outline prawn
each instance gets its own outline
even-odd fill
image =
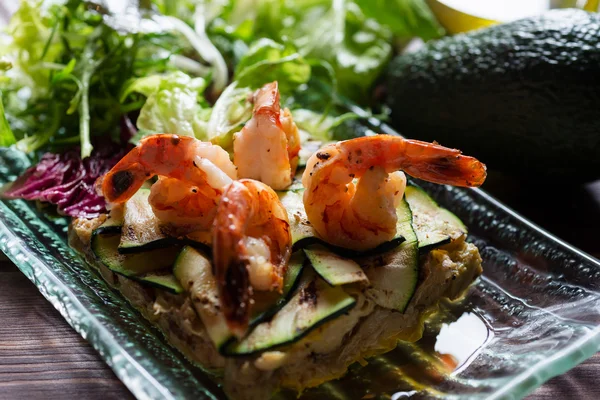
[[[284,276],[291,253],[292,242],[288,216],[276,193],[264,183],[250,179],[242,179],[231,183],[222,195],[214,221],[212,238],[213,248],[213,266],[225,317],[232,332],[241,337],[247,331],[250,309],[254,291],[282,290]]]
[[[311,156],[302,177],[302,182],[305,189],[303,200],[308,219],[319,235],[326,241],[337,246],[362,250],[368,250],[393,238],[396,232],[396,207],[402,198],[407,181],[400,169],[414,177],[436,183],[468,187],[481,185],[486,177],[486,166],[473,157],[463,156],[459,150],[447,148],[440,145],[388,135],[375,135],[329,144]]]
[[[218,201],[225,187],[237,178],[236,168],[229,158],[228,153],[218,146],[191,137],[168,134],[155,134],[142,139],[139,144],[121,159],[104,177],[101,188],[104,196],[109,203],[117,204],[125,202],[141,187],[143,183],[154,176],[159,175],[158,181],[152,185],[149,200],[155,214],[161,221],[176,224],[196,225],[198,229],[209,229],[215,214]]]
[[[276,190],[281,190],[290,185],[298,164],[300,147],[300,139],[298,129],[292,118],[290,111],[286,108],[281,111],[278,86],[276,81],[265,85],[253,94],[252,99],[254,105],[253,116],[240,132],[236,133],[234,140],[234,162],[238,169],[239,177],[260,180]]]

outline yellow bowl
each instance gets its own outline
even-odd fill
[[[427,3],[437,19],[449,34],[454,34],[468,31],[494,25],[499,23],[498,21],[477,17],[458,10],[447,5],[437,0],[427,0]]]
[[[533,15],[538,12],[544,12],[544,6],[542,2],[528,4],[529,7],[519,7],[524,4],[516,1],[509,3],[503,3],[502,0],[481,0],[479,1],[495,2],[494,6],[504,5],[514,12],[507,14],[504,12],[502,17],[498,14],[498,20],[475,16],[466,11],[462,11],[447,4],[449,1],[439,0],[426,0],[430,8],[440,23],[446,30],[450,34],[455,34],[485,27]],[[579,1],[571,0],[556,0],[552,2],[553,7],[573,7],[577,4],[581,8],[587,11],[597,12],[600,4],[600,0],[588,0],[582,5]],[[487,8],[485,3],[481,3],[477,8],[484,10]],[[472,8],[473,4],[465,2],[465,9],[467,9],[466,4],[469,4]],[[453,5],[458,3],[454,0]]]

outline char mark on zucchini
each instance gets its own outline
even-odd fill
[[[299,303],[305,305],[312,306],[316,306],[317,302],[316,284],[314,280],[305,287],[300,291]]]

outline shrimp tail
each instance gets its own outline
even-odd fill
[[[280,96],[278,88],[278,82],[274,81],[265,85],[261,88],[255,91],[252,97],[252,102],[255,104],[253,113],[256,115],[267,115],[276,125],[281,126],[279,115],[280,115]]]
[[[460,150],[445,147],[435,143],[406,139],[397,136],[385,135],[377,135],[358,138],[338,143],[346,158],[348,167],[358,174],[362,174],[368,169],[375,166],[382,166],[388,173],[393,171],[402,170],[413,177],[440,184],[447,184],[464,187],[480,186],[484,182],[487,175],[485,164],[472,157],[463,155]],[[330,156],[324,148],[315,155],[322,161],[327,160]]]
[[[434,183],[465,187],[477,187],[483,184],[487,176],[486,166],[474,157],[462,155],[460,150],[448,148],[437,144],[433,144],[416,140],[404,140],[407,144],[407,152],[408,156],[402,164],[402,169],[411,176],[429,181]]]

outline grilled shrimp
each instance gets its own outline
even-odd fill
[[[393,238],[396,232],[396,208],[404,193],[406,178],[400,169],[412,176],[432,182],[460,186],[480,186],[486,178],[486,166],[475,158],[462,155],[460,151],[435,144],[388,135],[379,135],[354,139],[324,146],[309,159],[301,181],[305,188],[303,201],[309,221],[317,232],[325,241],[338,246],[362,250],[370,249]]]
[[[280,110],[278,85],[276,81],[264,86],[253,94],[254,109],[252,118],[234,138],[234,162],[238,169],[239,177],[259,180],[277,190],[283,189],[290,185],[298,164],[300,147],[300,139],[297,126],[296,126],[288,109]]]
[[[222,195],[213,224],[213,266],[225,317],[231,330],[239,336],[243,336],[247,329],[250,309],[252,302],[253,291],[281,290],[284,276],[291,252],[291,236],[287,214],[276,193],[266,184],[250,179],[243,179],[232,182]]]
[[[158,175],[158,181],[152,186],[149,201],[157,217],[163,221],[175,224],[195,225],[200,229],[209,229],[215,214],[218,201],[225,187],[237,177],[236,169],[227,152],[218,146],[189,137],[169,134],[156,134],[142,139],[139,144],[120,160],[105,176],[102,183],[102,193],[109,203],[121,203],[129,199],[149,178]]]

